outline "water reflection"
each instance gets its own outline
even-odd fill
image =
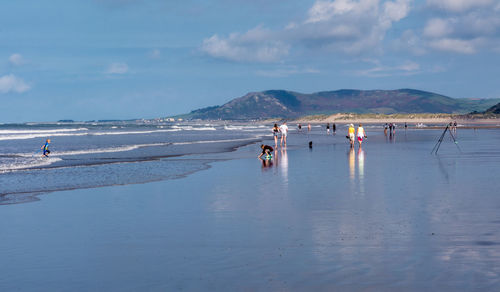
[[[359,192],[363,194],[365,193],[364,184],[365,177],[364,174],[364,167],[365,153],[362,148],[358,149],[357,155],[356,155],[354,147],[351,147],[348,153],[349,175],[352,187],[356,187],[356,183],[359,187]],[[356,172],[356,165],[358,170]],[[356,158],[357,159],[357,166],[356,164]],[[357,172],[357,177],[356,175]]]
[[[364,194],[365,193],[364,186],[364,162],[365,154],[361,147],[360,147],[358,151],[358,175],[359,181],[360,193]]]
[[[351,182],[354,182],[355,176],[355,152],[354,147],[351,147],[348,153],[349,163],[349,175]]]
[[[262,170],[266,170],[273,166],[273,162],[272,159],[261,159],[262,161]]]
[[[280,153],[281,157],[280,158],[280,162],[279,164],[281,172],[281,175],[285,184],[288,184],[288,159],[287,152],[286,148],[281,148]]]

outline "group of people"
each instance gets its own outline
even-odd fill
[[[280,146],[286,145],[287,141],[287,137],[288,133],[289,130],[286,122],[285,121],[282,125],[278,126],[279,125],[275,123],[272,130],[275,143],[275,148],[277,148],[278,140],[278,136],[280,136]]]
[[[331,128],[332,130],[332,134],[334,134],[335,136],[336,132],[336,125],[337,124],[333,123]],[[326,127],[327,133],[328,134],[330,134],[330,123],[327,123]]]
[[[457,123],[455,120],[454,122],[450,122],[448,126],[451,131],[455,133],[456,133],[457,129]]]
[[[396,125],[392,123],[385,123],[384,128],[384,133],[387,137],[388,129],[391,136],[393,136],[391,135],[395,134],[395,131]],[[407,124],[405,122],[405,129],[407,128]]]
[[[363,140],[367,138],[367,136],[362,124],[359,124],[356,132],[353,124],[351,123],[349,126],[348,131],[348,135],[345,137],[349,139],[350,145],[352,147],[354,147],[355,141],[355,137],[357,137],[357,140],[359,144],[360,149],[361,148]]]
[[[279,126],[275,123],[272,129],[275,146],[274,148],[268,145],[261,144],[261,148],[262,152],[258,156],[258,158],[271,159],[273,151],[278,147],[278,139],[280,139],[280,147],[286,146],[288,131],[289,131],[286,121],[283,124]],[[349,139],[350,147],[354,147],[355,142],[356,138],[361,149],[362,142],[368,137],[361,123],[359,125],[356,132],[353,124],[350,124],[348,130],[348,135],[345,137]],[[334,122],[332,125],[332,132],[335,133],[336,131],[336,126]],[[327,127],[327,134],[331,133],[330,132],[330,125],[328,122]],[[309,142],[309,147],[312,148],[312,141]],[[301,126],[299,123],[298,128],[300,132]],[[309,123],[308,129],[309,131],[311,127]]]

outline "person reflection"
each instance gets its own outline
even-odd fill
[[[349,165],[349,175],[351,182],[354,182],[355,174],[355,152],[354,147],[351,147],[348,153]]]
[[[364,162],[365,154],[361,147],[358,150],[358,174],[360,182],[360,185],[362,185],[364,178]]]
[[[273,166],[273,163],[271,159],[262,159],[262,169],[264,170]]]
[[[280,160],[279,167],[280,165],[281,173],[283,178],[283,182],[288,183],[288,159],[287,152],[286,148],[281,148],[280,155],[281,155]]]

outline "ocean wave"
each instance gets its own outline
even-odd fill
[[[190,131],[214,131],[217,129],[214,127],[201,127],[185,126],[173,125],[172,128],[174,129]]]
[[[137,134],[148,134],[155,133],[168,132],[172,132],[181,131],[178,129],[163,129],[161,130],[157,130],[137,131],[112,131],[100,132],[88,133],[88,135],[102,136],[105,135],[118,135]]]
[[[138,144],[122,146],[104,148],[86,149],[66,151],[56,151],[58,152],[53,151],[49,157],[53,157],[78,155],[92,154],[107,153],[123,152],[135,150],[141,148],[150,147],[167,146],[173,143],[152,143],[150,144]],[[34,155],[31,153],[19,153],[17,154],[13,154],[13,156],[26,157],[30,157]]]
[[[31,168],[42,167],[50,165],[54,163],[62,160],[61,158],[53,157],[40,157],[36,157],[22,158],[18,158],[10,159],[0,164],[0,173],[3,173],[11,171],[27,169]]]
[[[12,135],[8,135],[0,136],[0,140],[15,140],[30,139],[44,137],[48,138],[53,137],[75,136],[96,135],[94,136],[112,135],[116,135],[139,134],[148,134],[160,132],[171,132],[182,131],[179,129],[163,129],[161,130],[139,131],[114,131],[92,132],[66,133],[36,133],[30,134]]]
[[[84,133],[49,133],[51,134],[45,133],[32,134],[16,135],[12,135],[0,136],[0,140],[17,140],[30,139],[44,137],[50,137],[71,136],[79,136],[88,135],[87,131]]]
[[[266,128],[269,128],[270,131],[272,127],[268,127],[263,125],[255,126],[244,126],[228,125],[224,125],[224,129],[227,130],[231,130],[250,131],[260,131]]]
[[[0,135],[17,134],[42,134],[59,133],[70,132],[85,131],[89,130],[86,128],[72,128],[68,129],[61,129],[41,130],[36,129],[18,130],[0,130]]]

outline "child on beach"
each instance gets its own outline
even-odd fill
[[[260,158],[264,155],[266,155],[265,158],[268,159],[272,158],[272,153],[274,150],[271,146],[262,144],[261,147],[262,151],[258,157],[259,158]]]
[[[45,143],[41,148],[43,153],[42,154],[43,156],[48,157],[49,153],[50,155],[50,150],[48,149],[49,147],[50,141],[51,143],[50,139],[47,139]]]

